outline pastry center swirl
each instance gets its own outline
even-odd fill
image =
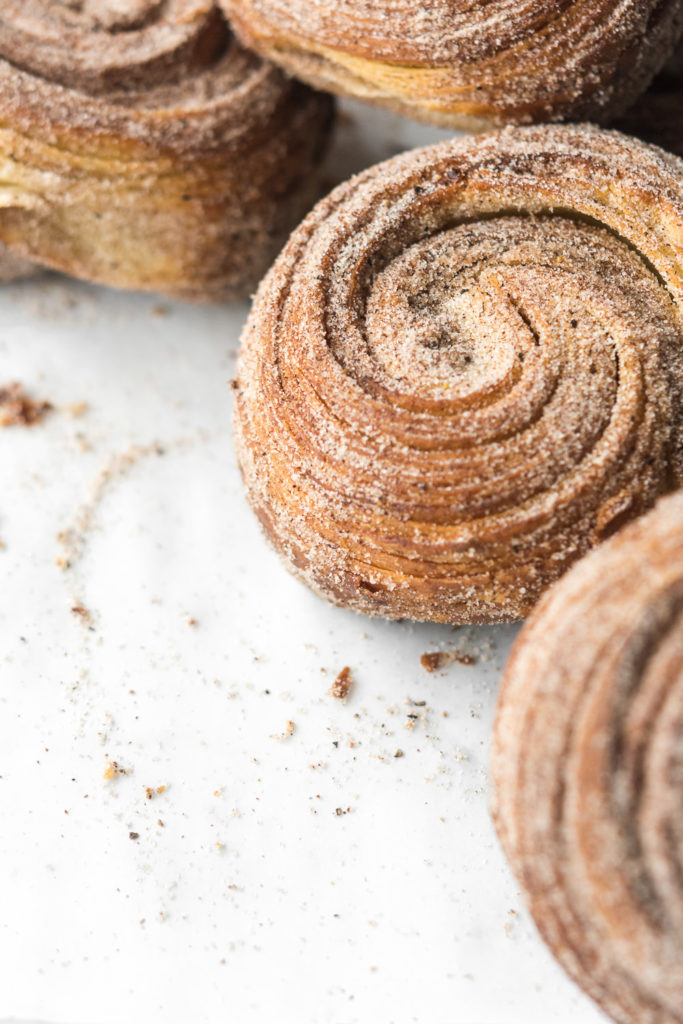
[[[218,64],[231,48],[231,34],[217,4],[203,0],[5,0],[0,7],[0,57],[15,67],[53,83],[93,94],[115,94],[162,86],[172,86]]]
[[[656,278],[626,244],[603,229],[562,217],[530,218],[512,216],[459,225],[411,245],[379,271],[368,286],[362,332],[365,352],[351,352],[347,340],[334,336],[337,354],[347,371],[355,366],[368,389],[413,398],[426,410],[436,401],[485,403],[490,398],[519,389],[526,390],[540,374],[548,384],[571,376],[577,394],[600,393],[607,398],[615,393],[622,359],[647,359],[663,344],[682,341],[672,306]]]

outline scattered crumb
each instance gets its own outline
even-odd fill
[[[155,795],[161,795],[165,790],[167,786],[163,785],[155,788],[153,787],[145,787],[145,793],[146,799],[152,800]]]
[[[512,937],[515,920],[517,913],[513,908],[508,911],[508,919],[506,919],[503,925],[503,931],[507,937]]]
[[[151,316],[161,317],[166,317],[169,313],[169,308],[162,304],[156,304],[151,307],[149,311]]]
[[[351,688],[353,682],[351,669],[346,665],[339,673],[329,689],[328,692],[330,696],[345,702]]]
[[[161,819],[157,819],[157,825],[160,827],[164,827],[164,823]]]
[[[191,627],[195,627],[198,625],[198,621],[196,618],[192,617],[187,619],[187,625]]]
[[[464,665],[472,665],[476,664],[476,657],[472,654],[455,649],[450,651],[442,651],[426,652],[421,655],[420,662],[423,668],[430,673],[446,667],[452,663],[456,663]]]
[[[443,665],[444,652],[424,652],[420,658],[420,663],[425,670],[429,672],[434,672]]]
[[[134,840],[134,841],[139,839],[139,833],[133,831],[129,831],[129,839]]]
[[[105,770],[103,776],[104,780],[109,780],[119,775],[124,775],[128,774],[128,770],[122,766],[116,761],[107,761],[105,765]]]
[[[65,407],[65,411],[73,418],[79,418],[87,412],[89,408],[89,403],[82,401],[77,403],[73,403]]]
[[[92,615],[83,605],[79,604],[72,606],[71,613],[80,618],[84,623],[89,624],[92,622]]]
[[[393,756],[395,757],[393,758],[401,758],[405,755],[404,754],[403,750],[399,748],[400,749],[397,749]]]
[[[285,739],[290,737],[294,734],[295,730],[295,723],[289,719],[286,723],[284,732],[280,734],[271,734],[271,738],[280,740]]]
[[[15,426],[30,426],[40,422],[53,407],[49,401],[37,401],[30,398],[24,391],[21,384],[15,382],[0,387],[0,426],[4,427]]]

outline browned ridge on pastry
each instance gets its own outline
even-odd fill
[[[314,200],[312,173],[322,150],[331,118],[331,100],[287,79],[273,66],[246,51],[236,42],[215,2],[206,0],[3,0],[0,10],[0,241],[19,256],[84,278],[121,287],[156,290],[190,298],[222,298],[242,294],[255,285],[291,229]]]
[[[410,152],[371,169],[333,191],[298,228],[260,288],[243,337],[236,389],[236,440],[249,500],[273,544],[296,573],[326,598],[369,614],[451,622],[509,621],[525,615],[544,588],[590,548],[683,480],[682,346],[683,280],[683,163],[645,144],[592,127],[516,128]]]
[[[471,129],[505,124],[565,120],[592,120],[606,123],[628,108],[666,61],[683,27],[682,0],[432,0],[428,3],[398,0],[221,0],[243,41],[302,79],[331,91],[362,98],[435,123]]]
[[[661,500],[657,507],[582,561],[542,599],[517,641],[504,676],[496,721],[492,768],[494,785],[493,813],[504,850],[523,887],[540,932],[567,972],[620,1024],[681,1024],[683,1020],[683,492]]]

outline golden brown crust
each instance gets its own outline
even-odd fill
[[[238,45],[213,0],[92,0],[77,4],[44,0],[6,0],[0,12],[0,240],[18,255],[84,278],[122,287],[156,290],[189,298],[226,298],[244,294],[254,286],[292,227],[314,199],[313,173],[326,138],[331,117],[331,101],[294,82]]]
[[[267,534],[293,571],[328,599],[370,614],[454,622],[508,621],[526,614],[542,590],[587,550],[682,479],[683,164],[648,146],[599,129],[544,126],[449,142],[403,155],[371,169],[332,192],[296,231],[260,288],[244,336],[236,386],[236,438],[248,496]]]
[[[683,28],[682,0],[438,0],[424,5],[404,0],[221,0],[243,42],[315,86],[368,100],[438,124],[474,130],[503,124],[585,119],[607,123],[633,103],[666,60]]]
[[[496,721],[492,762],[494,818],[503,847],[521,883],[540,932],[569,974],[616,1020],[624,1024],[680,1024],[683,1019],[683,635],[683,492],[661,500],[657,507],[581,562],[541,600],[517,641],[504,675]]]

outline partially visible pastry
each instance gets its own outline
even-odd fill
[[[666,150],[683,157],[683,50],[679,50],[663,70],[654,80],[647,92],[613,125],[619,130],[660,146]]]
[[[236,387],[236,444],[247,493],[265,533],[291,570],[328,600],[369,614],[457,623],[502,622],[524,617],[545,588],[591,548],[683,481],[683,172],[678,161],[637,141],[595,128],[544,126],[451,141],[396,157],[367,171],[331,192],[298,228],[261,286],[243,336]]]
[[[331,100],[287,79],[276,68],[244,50],[236,41],[216,3],[206,0],[93,0],[4,0],[0,13],[0,241],[15,255],[86,279],[125,288],[148,289],[193,299],[222,299],[246,294],[257,282],[293,226],[314,200],[314,174],[331,122]]]
[[[367,100],[429,122],[472,130],[511,123],[580,120],[608,122],[630,106],[665,62],[683,28],[682,0],[435,0],[426,4],[405,0],[221,0],[244,43],[315,86]]]
[[[22,258],[13,254],[4,246],[0,242],[0,282],[8,282],[17,280],[28,277],[34,276],[38,271],[36,264]]]
[[[661,500],[654,509],[582,561],[541,600],[518,639],[503,678],[496,720],[492,762],[494,818],[504,850],[524,890],[539,931],[567,972],[619,1024],[681,1024],[683,1020],[683,492]]]

